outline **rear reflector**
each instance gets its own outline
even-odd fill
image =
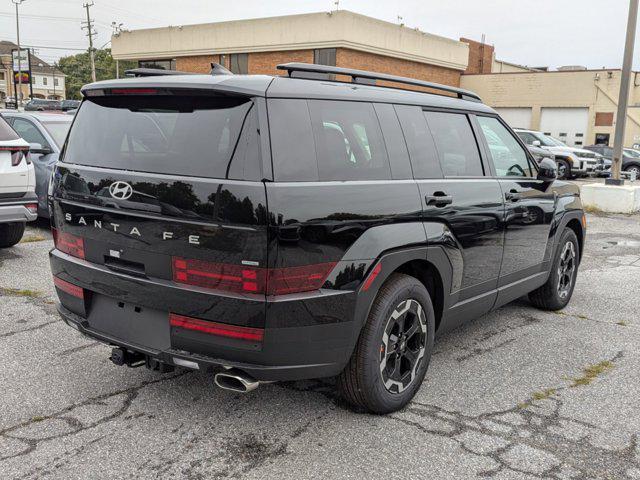
[[[85,258],[84,245],[83,238],[64,232],[60,232],[56,229],[52,229],[55,247],[59,250],[70,255],[83,259]]]
[[[367,291],[381,271],[382,267],[381,263],[378,263],[371,272],[368,277],[365,281],[362,288],[362,291]]]
[[[199,332],[217,336],[244,340],[261,342],[264,337],[264,330],[259,328],[243,327],[209,321],[181,315],[170,313],[169,318],[171,326]]]
[[[37,203],[31,203],[33,204],[28,204],[24,206],[31,212],[29,213],[37,213],[38,205]]]
[[[277,295],[281,295],[316,290],[321,288],[330,272],[334,267],[336,263],[329,263],[286,268],[268,269],[236,265],[213,263],[205,261],[178,257],[172,257],[173,281],[180,283],[198,286],[205,288],[242,293]]]
[[[80,287],[54,276],[53,278],[55,286],[62,291],[77,298],[84,299],[84,289]]]

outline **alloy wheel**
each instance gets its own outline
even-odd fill
[[[573,242],[569,241],[564,246],[560,258],[560,260],[557,271],[558,277],[558,293],[561,298],[566,298],[571,290],[576,266],[576,250]]]
[[[420,303],[412,298],[400,303],[393,312],[387,322],[380,347],[380,371],[385,388],[391,393],[401,393],[412,384],[425,353],[427,334],[427,324],[424,311]]]

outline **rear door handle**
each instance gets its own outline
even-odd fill
[[[522,198],[522,194],[516,190],[514,189],[513,189],[508,192],[505,193],[505,199],[508,201],[516,202],[520,200]]]
[[[453,203],[453,197],[441,191],[436,191],[433,195],[429,195],[425,196],[426,204],[429,206],[434,206],[440,208]]]

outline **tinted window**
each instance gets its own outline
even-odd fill
[[[226,178],[231,160],[246,118],[252,109],[252,102],[246,98],[202,96],[154,96],[112,96],[98,97],[82,103],[70,133],[64,160],[69,163],[156,173],[219,178]]]
[[[49,146],[43,135],[41,133],[32,122],[19,118],[15,118],[13,125],[14,130],[18,133],[19,136],[29,143],[36,143],[40,144],[45,147]]]
[[[314,100],[308,102],[313,127],[320,180],[326,181],[339,180],[379,180],[391,178],[389,163],[381,131],[373,105],[367,103]]]
[[[507,129],[495,118],[478,116],[477,118],[488,145],[491,157],[497,176],[511,176],[532,177],[536,173],[529,162],[525,151]]]
[[[399,122],[393,106],[389,104],[373,104],[380,123],[385,143],[389,158],[391,169],[393,179],[412,179],[412,174],[411,165],[409,159],[407,148]]]
[[[440,112],[425,112],[426,117],[433,137],[444,176],[483,176],[483,171],[477,143],[467,116],[463,114]]]
[[[8,124],[4,119],[5,118],[0,117],[0,141],[16,140],[16,139],[20,138],[12,128]]]
[[[425,179],[434,178],[442,178],[442,171],[436,154],[432,136],[430,132],[424,115],[420,107],[397,105],[395,107],[402,129],[411,160],[413,171],[415,178]]]
[[[271,144],[274,172],[274,178],[278,181],[315,181],[319,179],[313,134],[306,100],[290,99],[271,99],[268,104]]]
[[[524,143],[528,145],[532,145],[534,141],[538,140],[535,136],[530,133],[526,132],[517,132],[517,135],[522,139]]]

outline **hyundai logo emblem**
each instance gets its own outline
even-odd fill
[[[133,190],[131,185],[123,181],[118,181],[113,183],[109,187],[109,192],[112,197],[119,200],[126,200],[130,198],[133,194]]]

